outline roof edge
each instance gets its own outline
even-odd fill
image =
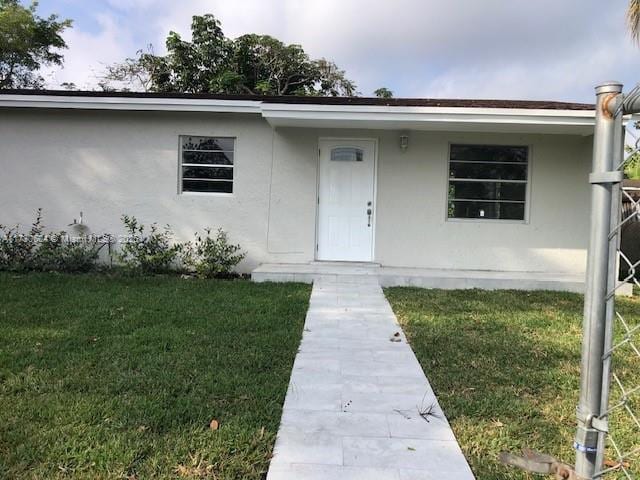
[[[538,110],[559,110],[592,111],[596,108],[593,104],[551,101],[527,100],[469,99],[405,98],[349,97],[236,95],[202,93],[158,92],[120,92],[49,90],[6,89],[0,91],[0,97],[8,100],[14,97],[21,97],[26,101],[44,97],[53,97],[59,104],[67,101],[80,103],[80,99],[91,99],[97,103],[109,103],[154,105],[159,106],[163,104],[172,105],[190,104],[195,105],[207,105],[211,107],[213,103],[223,102],[230,106],[257,107],[261,104],[358,106],[401,107],[477,108],[484,108]],[[2,102],[1,106],[8,106]]]

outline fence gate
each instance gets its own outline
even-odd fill
[[[584,479],[640,479],[640,315],[616,304],[616,293],[623,285],[631,283],[640,288],[640,260],[628,258],[620,249],[621,233],[630,223],[640,221],[640,199],[622,188],[623,172],[626,162],[640,151],[640,138],[634,139],[633,145],[625,147],[626,122],[631,114],[640,113],[640,84],[627,95],[622,94],[622,83],[608,82],[596,87],[596,116],[593,165],[589,180],[591,184],[591,224],[584,309],[580,396],[577,412],[578,424],[574,445],[576,450],[575,476]]]

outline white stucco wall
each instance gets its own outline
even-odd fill
[[[591,149],[590,141],[580,137],[468,134],[451,134],[447,135],[414,135],[411,149],[404,154],[382,149],[378,206],[382,221],[387,227],[378,231],[379,262],[393,264],[406,264],[407,258],[403,252],[414,251],[417,263],[439,268],[465,268],[469,269],[580,272],[586,268],[586,249],[588,241],[588,177]],[[449,142],[505,143],[530,146],[530,174],[528,216],[527,223],[481,220],[446,220],[447,178],[447,159]],[[398,211],[403,208],[413,213],[409,215],[398,215]],[[404,232],[400,236],[393,232]]]
[[[316,165],[318,137],[377,138],[379,144],[377,178],[375,261],[384,265],[433,268],[582,273],[586,267],[586,251],[588,240],[588,213],[589,197],[588,174],[590,170],[592,142],[591,137],[556,135],[535,135],[435,132],[410,132],[409,148],[403,153],[399,147],[399,131],[367,131],[280,129],[275,136],[276,165],[283,165],[283,172],[274,167],[274,192],[278,190],[276,179],[281,186],[293,183],[278,176],[286,176],[286,165],[301,164],[295,183],[296,193],[295,206],[282,202],[272,206],[271,215],[287,216],[287,208],[293,207],[294,224],[282,222],[277,229],[281,238],[286,238],[288,231],[304,226],[304,235],[297,237],[294,248],[313,259],[315,217]],[[527,223],[479,220],[447,220],[448,145],[455,142],[530,145],[530,186]],[[288,145],[295,145],[295,155],[291,155]]]
[[[33,220],[37,207],[44,207],[44,223],[54,229],[63,229],[83,211],[86,224],[95,232],[123,233],[120,217],[123,213],[135,216],[143,223],[170,224],[179,239],[191,239],[196,230],[207,226],[223,228],[249,252],[244,269],[266,260],[265,252],[268,211],[269,183],[272,155],[272,130],[257,116],[210,115],[187,113],[5,110],[0,112],[0,164],[2,171],[0,186],[0,224],[27,223]],[[235,193],[231,196],[204,194],[178,194],[178,136],[182,134],[236,136]]]
[[[411,132],[408,151],[400,152],[397,131],[353,130],[273,129],[260,116],[188,113],[0,110],[0,224],[29,223],[38,207],[44,207],[45,223],[56,230],[66,227],[83,210],[86,223],[96,232],[122,233],[120,214],[136,215],[142,222],[170,223],[179,238],[190,239],[194,231],[207,226],[222,227],[250,253],[241,268],[246,271],[263,262],[307,262],[314,259],[316,214],[317,157],[318,137],[377,138],[379,144],[377,182],[375,260],[385,265],[419,267],[564,272],[584,272],[588,221],[588,177],[592,138],[577,136]],[[446,221],[447,155],[449,142],[465,142],[522,144],[531,145],[531,179],[528,223]],[[237,136],[234,194],[230,196],[199,194],[178,195],[178,138],[180,134]]]

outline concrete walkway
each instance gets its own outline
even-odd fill
[[[339,277],[318,280],[314,283],[301,346],[295,361],[274,452],[266,480],[387,480],[474,479],[473,475],[436,400],[433,392],[375,278],[362,278],[352,283],[342,283]]]

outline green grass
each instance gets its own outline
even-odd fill
[[[576,422],[575,417],[579,386],[582,309],[582,295],[551,292],[520,292],[512,291],[492,292],[472,290],[460,291],[429,290],[410,288],[388,288],[385,292],[406,332],[414,350],[432,384],[465,454],[479,480],[538,478],[498,464],[497,456],[502,451],[518,451],[525,446],[551,454],[571,464],[575,460],[572,445]],[[616,357],[615,369],[630,386],[640,384],[640,363],[626,347]],[[612,430],[625,447],[637,446],[640,436],[629,420],[617,415],[612,418]],[[618,305],[626,320],[633,324],[638,322],[640,315],[640,301],[635,299],[620,299]],[[640,459],[631,459],[631,467],[637,476],[640,471]],[[640,413],[640,402],[636,401],[634,406],[636,413]]]
[[[166,277],[135,278],[83,275],[30,274],[21,276],[0,273],[0,478],[86,478],[90,479],[203,477],[219,479],[263,479],[271,454],[290,373],[300,339],[310,290],[307,286],[292,284],[254,284],[244,281],[212,281]],[[208,423],[214,418],[220,421],[220,429],[211,431]]]

